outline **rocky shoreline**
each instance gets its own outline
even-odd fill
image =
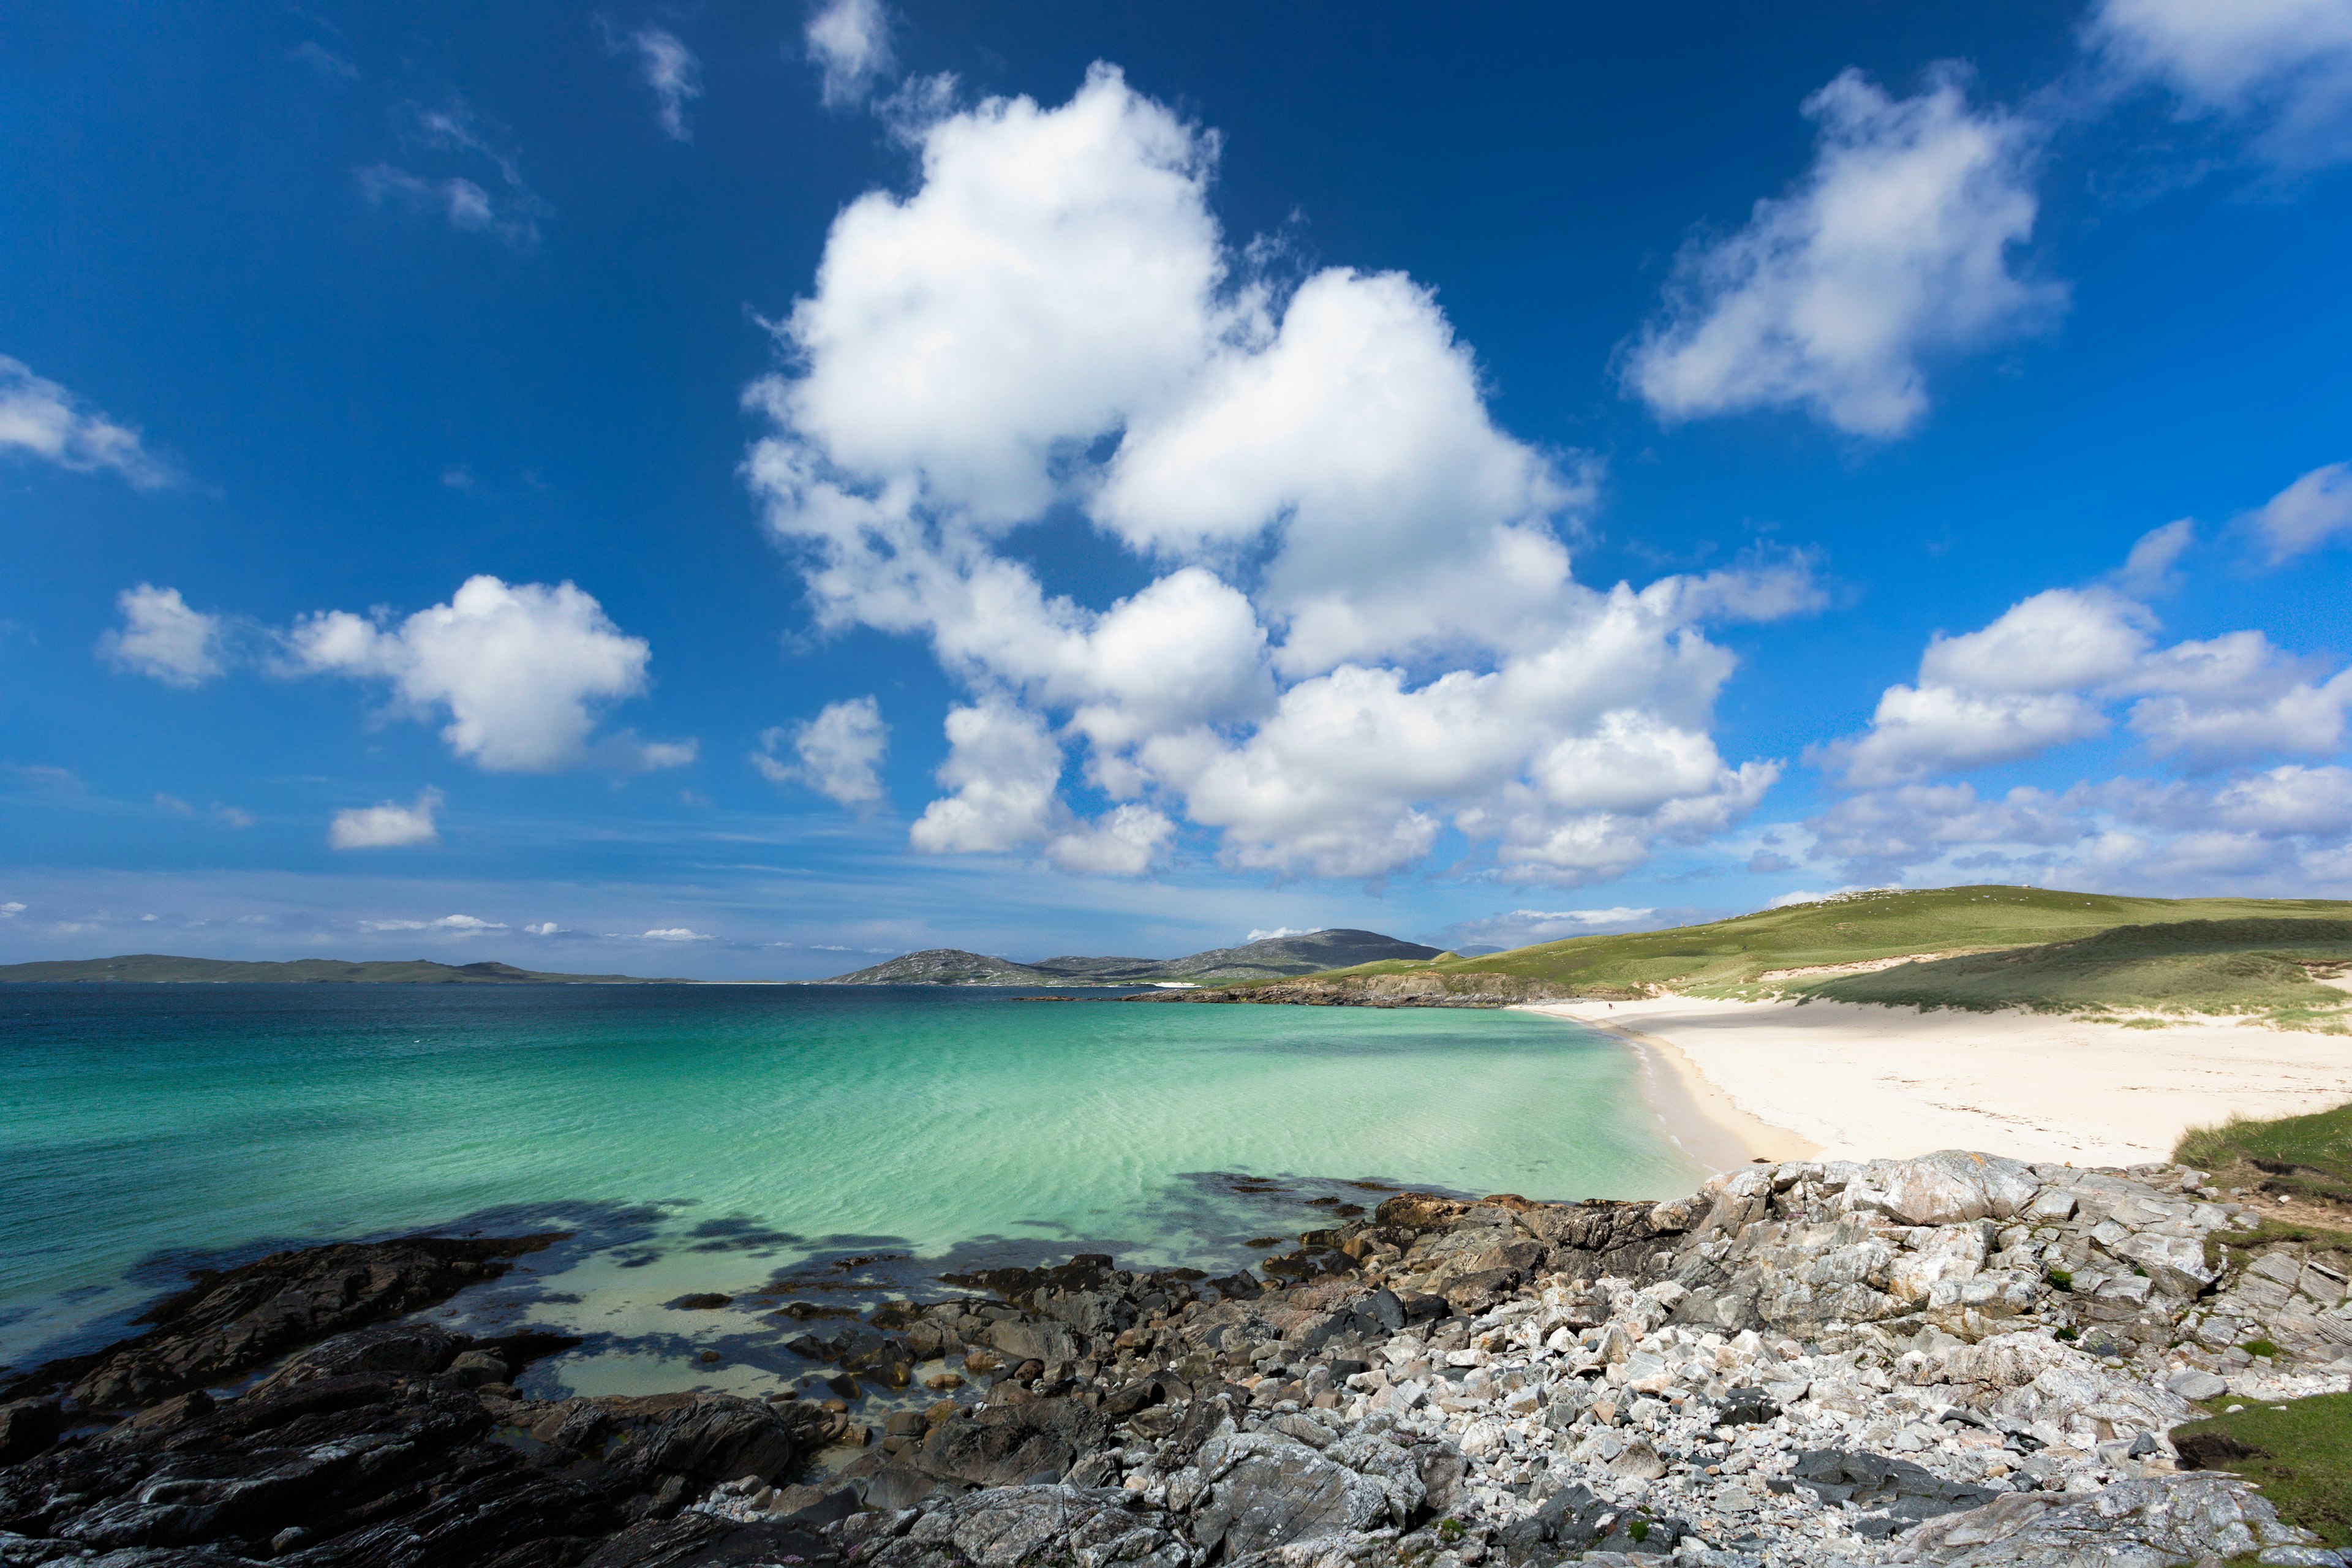
[[[2352,1386],[2346,1257],[2258,1236],[2253,1205],[2176,1165],[2084,1171],[1951,1152],[1909,1162],[1759,1163],[1665,1204],[1393,1196],[1239,1275],[1120,1270],[1105,1256],[942,1280],[941,1300],[779,1312],[778,1327],[835,1396],[527,1399],[514,1386],[529,1362],[570,1342],[547,1335],[473,1342],[411,1316],[544,1238],[315,1248],[201,1279],[138,1341],[19,1378],[0,1405],[0,1563],[167,1568],[251,1563],[574,1568],[762,1563],[888,1568],[1516,1567],[1558,1563],[2030,1565],[2341,1561],[2172,1432],[2206,1399],[2276,1400]]]

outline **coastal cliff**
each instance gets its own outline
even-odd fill
[[[138,1568],[236,1568],[247,1563],[587,1568],[770,1563],[889,1568],[1509,1568],[1569,1561],[1711,1568],[1931,1563],[1981,1568],[2242,1559],[2308,1565],[2339,1561],[2242,1479],[2194,1468],[2231,1457],[2199,1423],[2199,1402],[2343,1393],[2352,1364],[2345,1255],[2264,1232],[2250,1196],[2175,1164],[2083,1171],[1954,1152],[1906,1162],[1759,1163],[1671,1202],[1550,1204],[1399,1193],[1236,1276],[1120,1269],[1107,1257],[943,1279],[944,1299],[851,1313],[807,1302],[775,1315],[790,1352],[833,1373],[835,1401],[708,1394],[530,1400],[513,1383],[548,1342],[472,1342],[414,1317],[340,1333],[276,1362],[239,1348],[245,1313],[276,1324],[366,1259],[281,1256],[270,1278],[219,1276],[139,1344],[18,1381],[0,1417],[0,1562]],[[108,1367],[194,1364],[173,1350],[183,1318],[203,1337],[205,1384],[268,1370],[243,1392],[160,1394]]]

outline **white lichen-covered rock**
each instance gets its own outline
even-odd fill
[[[1349,1469],[1297,1441],[1270,1433],[1235,1433],[1212,1438],[1201,1447],[1197,1466],[1212,1489],[1194,1515],[1192,1537],[1206,1549],[1221,1546],[1229,1558],[1307,1540],[1370,1530],[1388,1512],[1389,1494],[1378,1480]]]
[[[1914,1226],[1948,1226],[1988,1217],[2004,1219],[2016,1215],[2033,1202],[2042,1185],[2029,1167],[2010,1159],[1962,1151],[1944,1151],[1915,1160],[1874,1162],[1863,1166],[1845,1190],[1848,1207],[1878,1211]]]
[[[2075,1498],[2048,1494],[2011,1496],[1978,1510],[1929,1523],[1887,1561],[1938,1564],[1945,1568],[2082,1568],[2200,1563],[2237,1558],[2269,1548],[2307,1545],[2316,1541],[2310,1533],[2280,1524],[2274,1508],[2251,1486],[2236,1477],[2205,1474],[2121,1481]]]

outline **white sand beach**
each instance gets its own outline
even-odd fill
[[[1903,1158],[1954,1146],[2085,1166],[2164,1160],[2183,1130],[2238,1114],[2274,1117],[2315,1111],[2352,1098],[2352,1037],[2206,1021],[2150,1029],[2030,1013],[1934,1012],[1820,1001],[1749,1003],[1670,996],[1641,1001],[1533,1004],[1526,1008],[1601,1028],[1643,1047],[1654,1100],[1668,1129],[1694,1156],[1720,1169],[1748,1157]]]

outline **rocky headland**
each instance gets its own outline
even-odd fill
[[[2238,1477],[2197,1468],[2222,1454],[2188,1428],[2206,1403],[2345,1392],[2352,1366],[2346,1257],[2261,1231],[2255,1199],[2175,1164],[2092,1171],[1948,1152],[1908,1162],[1757,1163],[1673,1202],[1551,1204],[1397,1194],[1237,1275],[1122,1270],[1107,1256],[942,1280],[940,1300],[787,1308],[776,1326],[835,1396],[527,1399],[514,1381],[562,1340],[470,1341],[407,1315],[500,1264],[494,1244],[415,1241],[289,1254],[197,1282],[142,1340],[19,1379],[0,1415],[0,1563],[176,1568],[249,1563],[409,1565],[872,1564],[878,1568],[1463,1567],[1558,1563],[2041,1565],[2339,1562]]]

